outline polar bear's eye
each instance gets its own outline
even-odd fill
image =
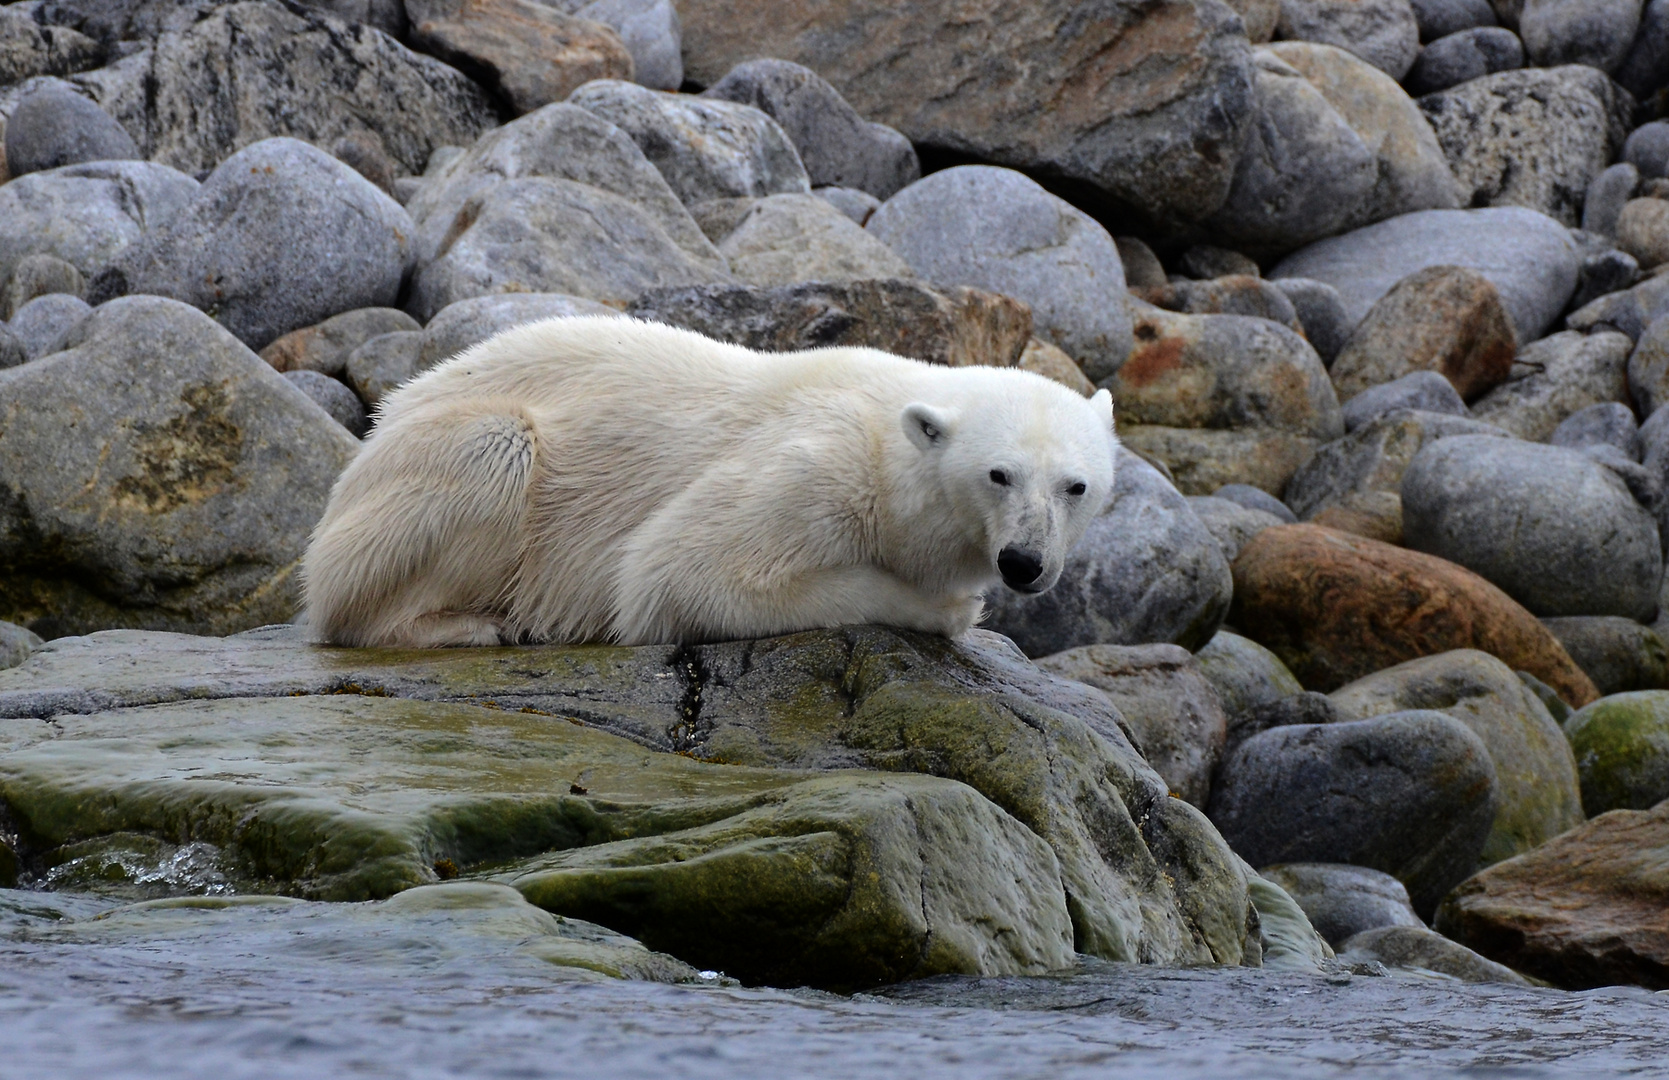
[[[1083,482],[1075,482],[1067,488],[1067,495],[1074,497],[1081,497],[1087,492],[1087,485]]]
[[[992,469],[989,474],[989,479],[994,483],[1000,486],[1009,486],[1010,482],[1009,476],[1003,470],[997,469]]]

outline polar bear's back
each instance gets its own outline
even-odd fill
[[[830,395],[853,393],[889,401],[908,395],[927,365],[869,349],[841,348],[769,355],[709,339],[690,331],[619,317],[585,317],[544,320],[515,328],[475,346],[422,375],[392,396],[383,412],[384,422],[432,403],[454,404],[464,397],[505,398],[551,418],[610,413],[621,431],[636,431],[629,421],[634,414],[653,419],[660,433],[736,435]]]

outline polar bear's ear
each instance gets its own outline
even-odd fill
[[[906,406],[901,415],[901,424],[905,434],[916,447],[923,451],[944,445],[954,425],[956,418],[956,410],[942,409],[917,401]]]
[[[1088,401],[1091,406],[1104,420],[1110,432],[1114,425],[1113,408],[1113,402],[1109,391],[1104,388],[1097,391]]]

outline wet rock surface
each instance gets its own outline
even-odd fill
[[[1579,988],[1623,982],[1658,989],[1669,988],[1663,850],[1669,839],[1669,805],[1649,811],[1616,810],[1600,816],[1534,851],[1491,868],[1460,885],[1439,910],[1434,924],[1440,932],[1494,960],[1562,986]]]

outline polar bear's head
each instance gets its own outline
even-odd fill
[[[1052,587],[1060,577],[1066,556],[1111,499],[1116,446],[1111,395],[1104,389],[1087,399],[1060,385],[1025,372],[1026,377],[997,381],[951,406],[914,402],[904,408],[899,422],[951,508],[953,522],[936,523],[957,530],[976,571],[988,581],[997,578],[1021,593],[1040,593]]]

